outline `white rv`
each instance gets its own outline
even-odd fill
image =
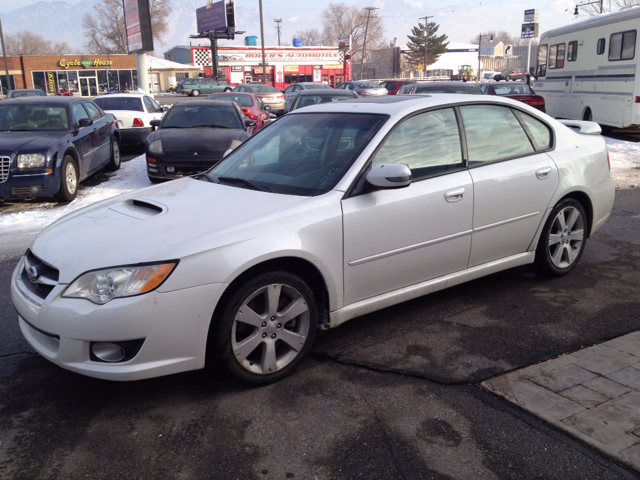
[[[640,28],[640,6],[618,12],[602,14],[578,23],[548,31],[541,36],[536,69],[536,79],[533,85],[536,92],[544,97],[548,115],[560,118],[594,121],[602,125],[625,128],[640,127],[640,82],[638,36]]]

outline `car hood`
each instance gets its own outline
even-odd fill
[[[68,283],[85,271],[114,266],[175,259],[201,251],[202,239],[206,237],[206,249],[212,249],[259,235],[260,229],[249,228],[266,215],[304,201],[310,197],[274,194],[234,187],[188,178],[136,191],[106,200],[67,215],[46,228],[34,241],[31,248],[35,255],[60,270],[59,283]],[[233,230],[242,232],[228,235]]]
[[[147,141],[150,143],[155,140],[162,139],[164,153],[170,153],[197,152],[201,154],[208,152],[223,152],[227,150],[233,140],[243,140],[246,132],[242,129],[212,128],[200,127],[198,128],[161,128],[151,134]]]
[[[35,153],[44,149],[50,145],[54,141],[64,136],[68,132],[45,132],[41,131],[35,132],[24,132],[15,131],[11,132],[0,132],[0,150],[5,151],[19,152],[28,150]]]

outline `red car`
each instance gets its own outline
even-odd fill
[[[520,82],[507,82],[503,83],[489,83],[479,84],[479,86],[485,95],[497,95],[502,96],[525,103],[541,111],[546,113],[545,105],[545,101],[543,97],[536,94],[531,87]]]
[[[398,91],[402,86],[417,83],[413,80],[389,80],[380,82],[380,86],[386,88],[388,91],[388,95],[396,95]]]
[[[235,102],[241,109],[244,114],[248,119],[257,121],[253,131],[255,133],[268,124],[271,120],[270,113],[271,107],[264,104],[258,96],[252,93],[227,92],[225,93],[221,93],[211,94],[206,97],[207,99],[220,100],[229,100]]]

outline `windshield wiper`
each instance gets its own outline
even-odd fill
[[[231,185],[235,185],[241,188],[248,188],[259,191],[269,192],[273,192],[272,189],[260,183],[238,178],[222,176],[218,176],[217,179],[218,181],[222,181],[222,183],[227,183]]]
[[[205,173],[200,173],[192,176],[192,178],[199,180],[205,180],[211,183],[215,183],[211,177],[210,177]]]

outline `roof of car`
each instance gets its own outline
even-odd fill
[[[139,93],[129,93],[121,94],[115,93],[117,94],[104,94],[94,98],[133,98],[141,98],[145,96],[150,96],[149,94],[143,93],[145,94]]]
[[[2,105],[10,104],[29,105],[39,105],[43,104],[54,105],[58,104],[65,105],[81,101],[91,101],[90,99],[81,97],[57,96],[35,96],[31,97],[22,97],[13,99],[13,98],[2,101]]]
[[[346,94],[344,93],[352,94],[351,90],[337,89],[329,88],[327,89],[316,89],[302,90],[298,92],[297,96],[307,96],[320,95],[341,94]]]
[[[36,92],[36,91],[44,94],[43,90],[39,89],[12,89],[14,90],[10,90],[10,92]]]
[[[228,100],[201,99],[203,100],[198,100],[180,101],[175,103],[174,106],[192,106],[213,105],[222,105],[234,107],[235,102]]]

